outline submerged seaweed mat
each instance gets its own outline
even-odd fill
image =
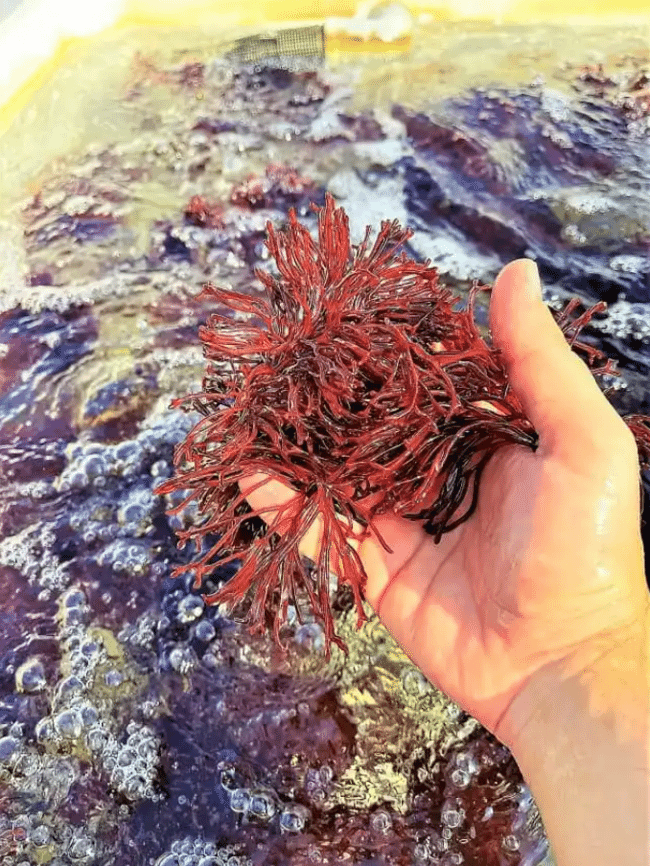
[[[394,218],[413,231],[403,250],[419,263],[430,257],[442,283],[465,302],[474,280],[489,282],[507,260],[525,254],[539,262],[548,302],[559,315],[574,294],[582,299],[573,321],[597,301],[610,305],[587,323],[579,339],[616,360],[621,377],[601,376],[620,414],[648,414],[648,185],[643,84],[645,54],[611,60],[611,69],[559,69],[554,84],[460,90],[452,99],[355,107],[355,70],[246,69],[187,52],[183,61],[137,56],[119,99],[111,103],[103,138],[43,171],[22,203],[20,233],[29,280],[8,245],[0,258],[0,575],[0,863],[162,866],[198,864],[437,866],[533,866],[549,858],[536,807],[508,751],[429,684],[401,653],[375,618],[356,631],[357,613],[351,588],[330,589],[335,628],[350,650],[324,659],[325,632],[313,615],[298,623],[290,609],[281,635],[291,652],[283,659],[268,635],[253,636],[192,587],[192,575],[170,578],[173,567],[189,565],[190,554],[176,549],[176,533],[201,523],[192,507],[167,518],[183,494],[156,497],[152,491],[172,475],[173,452],[201,417],[168,410],[169,401],[200,390],[204,366],[196,331],[215,313],[246,329],[263,321],[196,290],[206,279],[265,304],[253,267],[273,267],[264,243],[266,222],[282,227],[291,206],[313,233],[317,226],[309,201],[322,205],[329,190],[345,208],[355,244],[367,225]],[[212,593],[236,577],[240,562],[219,566],[203,587]],[[473,313],[478,331],[486,339],[487,292],[476,290]],[[117,106],[132,125],[123,139],[112,139]],[[467,65],[477,56],[472,40]]]

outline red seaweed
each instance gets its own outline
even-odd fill
[[[186,220],[190,223],[197,226],[212,229],[218,228],[222,230],[225,226],[223,218],[224,214],[224,208],[217,203],[211,202],[201,195],[194,195],[189,201],[185,208],[184,213]]]
[[[274,198],[283,199],[296,206],[304,194],[313,193],[314,185],[311,179],[300,175],[292,168],[279,164],[269,164],[263,176],[250,175],[246,180],[236,185],[231,193],[230,202],[238,206],[253,209],[262,208],[271,206]]]
[[[268,222],[266,245],[277,266],[277,276],[259,269],[254,273],[267,290],[268,298],[256,298],[207,284],[200,295],[248,316],[244,321],[215,313],[199,331],[208,364],[201,391],[170,404],[204,416],[175,451],[175,476],[156,489],[160,495],[185,490],[185,499],[168,513],[178,513],[193,500],[199,516],[196,524],[178,532],[179,548],[193,541],[197,556],[191,564],[179,566],[173,574],[193,571],[197,591],[220,564],[241,559],[237,573],[215,592],[207,593],[206,602],[246,607],[244,619],[253,634],[271,626],[277,644],[291,603],[300,621],[305,603],[324,628],[326,656],[332,643],[348,650],[335,631],[330,601],[330,558],[334,550],[340,563],[338,582],[352,587],[359,628],[366,619],[362,601],[367,574],[350,540],[367,538],[375,515],[390,510],[408,518],[426,520],[424,529],[438,540],[470,516],[477,503],[480,475],[489,458],[503,445],[518,444],[537,449],[538,437],[509,384],[499,350],[484,342],[473,319],[476,293],[492,288],[474,281],[465,310],[453,311],[458,300],[439,280],[436,268],[409,259],[400,248],[412,234],[396,221],[384,221],[372,246],[369,226],[360,245],[351,245],[347,215],[328,193],[324,207],[310,206],[319,215],[317,242],[290,209],[288,226],[278,231]],[[241,493],[237,482],[257,472],[273,476],[298,490],[298,496],[280,508],[273,525],[267,526]],[[594,376],[620,375],[602,352],[576,339],[583,327],[607,306],[602,301],[572,320],[578,299],[552,314],[573,349],[584,359]],[[641,464],[650,467],[650,418],[633,414],[624,419],[636,438]],[[323,541],[317,563],[299,554],[299,541],[320,512],[323,522]],[[454,516],[473,484],[470,507],[459,517]],[[204,542],[211,533],[219,537],[211,547]],[[355,533],[352,520],[363,528]]]

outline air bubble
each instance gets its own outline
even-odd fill
[[[407,694],[413,697],[420,698],[432,691],[431,685],[423,674],[418,670],[414,668],[407,668],[402,675],[402,687]]]
[[[370,819],[370,828],[372,832],[378,835],[385,835],[392,829],[392,819],[389,813],[384,810],[378,810],[377,812],[373,813]]]
[[[519,850],[520,844],[518,839],[515,835],[511,834],[504,837],[502,841],[502,847],[506,850],[511,852],[515,852]]]
[[[275,815],[277,810],[274,798],[269,792],[260,791],[252,794],[249,806],[249,813],[255,817],[267,822],[271,820]]]
[[[8,736],[0,738],[0,762],[8,762],[20,747],[21,743],[20,740],[12,736]]]
[[[204,619],[195,626],[194,635],[196,639],[204,643],[209,643],[216,635],[216,629],[210,620]]]
[[[101,654],[101,645],[97,640],[89,639],[81,643],[80,650],[83,656],[90,659],[97,657]]]
[[[459,798],[454,798],[444,802],[441,812],[441,821],[446,827],[454,829],[460,826],[463,822],[465,818],[465,812],[462,806],[462,802]]]
[[[149,488],[139,488],[130,492],[127,499],[121,506],[117,514],[117,520],[127,534],[136,537],[149,534],[152,528],[151,518],[155,507],[155,500]]]
[[[192,622],[201,616],[205,607],[205,603],[201,597],[194,595],[184,596],[179,603],[177,617],[180,622],[185,623]]]
[[[169,477],[170,471],[169,465],[167,461],[160,459],[162,460],[155,461],[150,468],[150,475],[157,480],[164,479]]]
[[[467,788],[471,781],[471,776],[465,771],[457,768],[451,771],[450,778],[452,783],[456,788],[463,789]]]
[[[221,770],[220,777],[220,785],[226,790],[233,791],[238,787],[236,783],[236,772],[234,767],[230,766],[226,766]]]
[[[46,685],[45,671],[42,663],[37,657],[31,657],[24,662],[16,671],[15,676],[16,687],[19,692],[28,693],[33,693],[41,691]]]
[[[325,764],[320,767],[318,771],[319,778],[322,784],[326,786],[332,781],[334,774],[332,769],[329,765]]]
[[[310,815],[309,810],[305,807],[299,804],[293,804],[286,807],[281,813],[279,823],[282,831],[296,833],[301,832],[309,821]]]
[[[50,840],[50,831],[46,825],[39,825],[30,833],[30,842],[36,847],[45,847]]]
[[[96,455],[92,455],[81,461],[80,469],[81,469],[80,475],[85,476],[85,484],[81,485],[86,487],[88,483],[102,476],[106,471],[106,465],[104,460],[100,457]]]
[[[69,739],[74,739],[80,736],[82,729],[82,724],[78,713],[75,708],[60,712],[54,719],[54,725],[58,734]]]
[[[90,750],[94,752],[98,752],[104,749],[108,741],[108,735],[101,727],[94,727],[89,730],[86,736],[86,742]]]
[[[115,670],[117,669],[113,669],[106,672],[104,676],[104,680],[107,686],[115,688],[119,686],[124,680],[124,676],[121,671]]]
[[[251,799],[249,791],[246,789],[241,789],[239,788],[232,791],[230,795],[230,807],[232,811],[239,813],[245,813],[249,808]]]
[[[196,655],[191,647],[175,647],[171,652],[169,656],[169,660],[172,668],[182,674],[189,672],[196,664],[198,660]]]
[[[77,588],[71,588],[62,594],[60,601],[61,605],[66,608],[82,607],[86,602],[86,598],[84,592]]]
[[[147,787],[145,779],[141,776],[137,775],[128,778],[123,788],[123,790],[128,799],[134,801],[141,798]]]
[[[126,766],[133,763],[137,760],[137,754],[133,749],[124,747],[119,754],[117,763],[121,766]]]
[[[306,623],[297,627],[294,638],[296,643],[313,652],[318,652],[324,647],[325,637],[322,626],[318,623]]]
[[[89,727],[95,724],[98,719],[98,713],[95,707],[90,704],[84,704],[78,708],[78,709],[83,727]]]
[[[471,775],[475,775],[478,774],[480,768],[476,757],[470,752],[458,752],[455,758],[455,763],[457,767],[465,771]]]
[[[82,837],[74,840],[69,847],[68,851],[68,855],[73,862],[85,861],[93,857],[95,853],[95,849],[92,840],[86,837]]]
[[[309,791],[310,800],[316,805],[321,805],[325,802],[327,798],[327,794],[324,788],[320,787],[315,787]]]
[[[72,675],[62,680],[57,686],[54,699],[55,703],[65,703],[69,702],[71,698],[83,692],[84,690],[84,683],[76,676]]]
[[[45,717],[38,721],[35,727],[35,734],[37,741],[43,743],[52,740],[54,736],[54,727],[52,719],[49,717]]]

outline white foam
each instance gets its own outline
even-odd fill
[[[325,19],[325,32],[329,34],[336,33],[343,33],[368,39],[375,37],[385,42],[391,42],[411,34],[414,24],[414,18],[408,9],[401,3],[389,1],[376,4],[361,4],[355,16],[347,18],[333,17]]]

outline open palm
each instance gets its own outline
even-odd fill
[[[494,342],[502,349],[511,384],[541,439],[536,452],[521,446],[506,446],[497,451],[483,470],[476,510],[466,522],[443,536],[437,546],[419,522],[388,513],[377,516],[374,524],[393,552],[389,554],[372,535],[357,548],[368,577],[365,594],[385,625],[407,654],[433,682],[507,744],[515,735],[507,715],[514,698],[548,665],[560,665],[567,674],[588,665],[623,635],[648,605],[640,530],[639,473],[637,449],[632,434],[601,392],[587,367],[570,349],[546,306],[526,290],[533,278],[526,260],[510,263],[497,278],[491,298],[490,321]],[[248,496],[253,508],[270,508],[264,519],[273,520],[273,508],[295,494],[275,480]],[[300,551],[315,559],[320,538],[316,528],[304,538]],[[264,476],[255,476],[241,485],[244,493]]]

